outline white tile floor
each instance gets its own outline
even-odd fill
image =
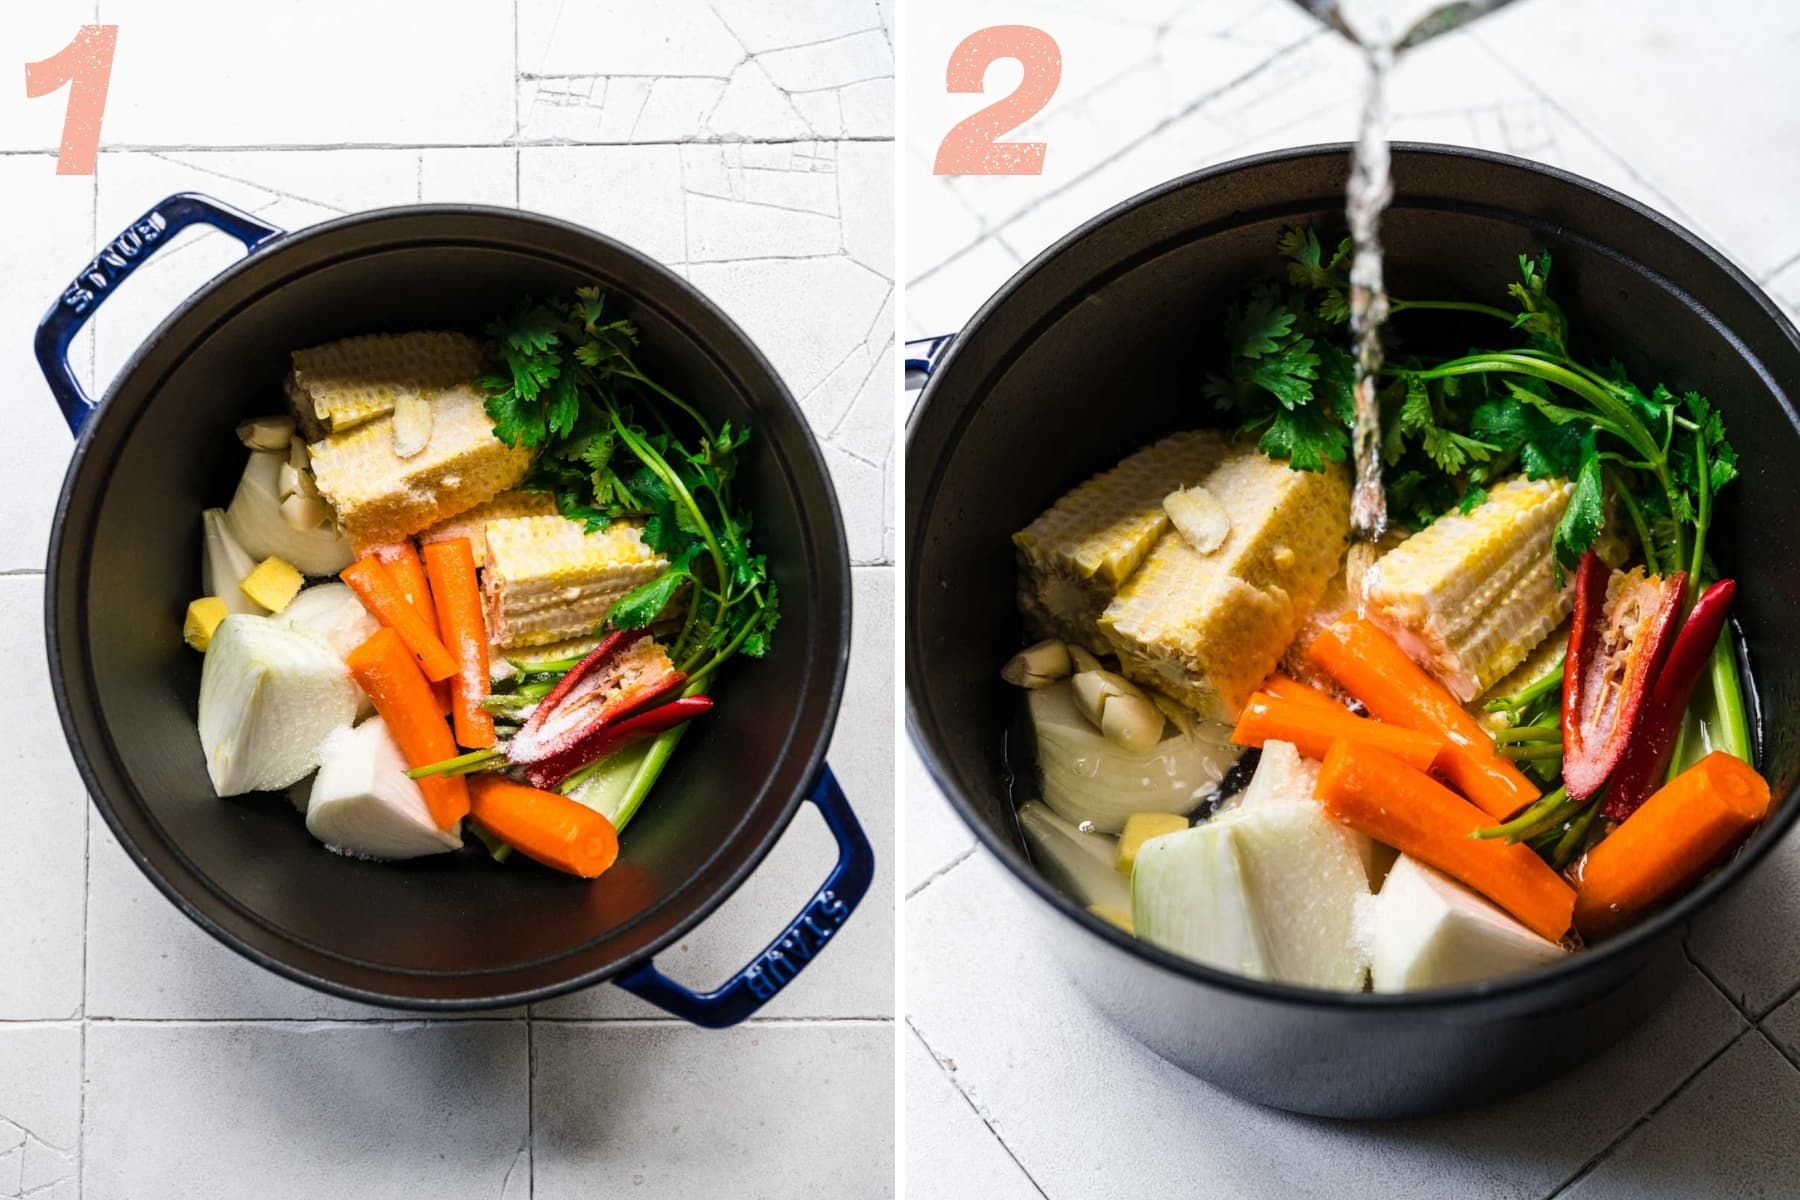
[[[54,175],[63,99],[0,98],[0,181],[10,233],[0,241],[0,384],[16,417],[0,451],[0,713],[0,770],[13,782],[0,809],[0,841],[16,849],[0,881],[0,1195],[62,1200],[275,1196],[556,1198],[600,1194],[877,1197],[892,1194],[893,584],[893,6],[884,0],[442,3],[294,0],[248,7],[207,0],[86,0],[42,0],[6,17],[13,62],[50,55],[95,16],[122,27],[98,170],[92,179]],[[830,756],[874,842],[880,865],[870,898],[826,956],[757,1021],[724,1034],[695,1031],[605,987],[525,1011],[425,1023],[319,995],[258,970],[200,933],[153,890],[90,811],[51,706],[41,623],[42,572],[51,510],[71,446],[28,350],[35,320],[94,247],[167,193],[206,191],[288,229],[371,207],[425,200],[517,204],[596,227],[665,259],[721,303],[757,340],[802,401],[826,449],[849,527],[857,608],[848,699]],[[670,958],[684,981],[709,983],[760,949],[825,870],[830,838],[807,809],[750,882]],[[164,251],[124,287],[77,349],[80,374],[103,384],[173,304],[241,253],[227,238],[199,233]]]
[[[1439,1120],[1376,1125],[1310,1121],[1246,1105],[1172,1068],[1093,1013],[1047,960],[1021,896],[936,792],[911,749],[905,753],[906,835],[908,1195],[916,1198],[1151,1195],[1365,1198],[1800,1196],[1800,1150],[1794,1143],[1800,1088],[1800,839],[1791,842],[1688,937],[1689,967],[1671,1003],[1621,1047],[1563,1081],[1502,1106]],[[1016,0],[963,0],[908,9],[906,334],[917,337],[953,331],[1028,258],[1088,217],[1166,177],[1254,151],[1351,137],[1361,75],[1350,51],[1310,25],[1287,0]],[[1528,0],[1430,46],[1401,68],[1393,98],[1396,137],[1486,146],[1557,164],[1630,193],[1708,237],[1800,317],[1800,243],[1786,201],[1800,184],[1800,87],[1789,65],[1800,48],[1800,10],[1778,0],[1698,7],[1678,0]],[[942,94],[941,66],[961,36],[1000,20],[1038,24],[1061,42],[1065,77],[1053,103],[1012,137],[1047,140],[1050,152],[1042,178],[935,178],[929,173],[938,138],[984,100]],[[1011,88],[1019,68],[1003,63],[989,73],[990,92]]]

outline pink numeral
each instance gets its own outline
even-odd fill
[[[57,165],[58,175],[93,175],[117,37],[117,25],[83,25],[73,40],[53,57],[25,65],[27,99],[54,93],[66,84],[71,86]]]
[[[1060,81],[1063,60],[1056,40],[1039,28],[1020,25],[1002,25],[981,29],[963,40],[952,53],[947,70],[947,83],[950,93],[982,93],[986,68],[999,59],[1016,59],[1024,68],[1024,76],[1017,90],[958,123],[942,141],[935,160],[934,175],[1041,175],[1046,151],[1044,142],[1000,142],[996,140],[1032,118],[1050,101]]]

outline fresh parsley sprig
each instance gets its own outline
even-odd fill
[[[751,548],[752,515],[732,495],[739,458],[751,432],[727,421],[715,428],[700,411],[640,370],[635,360],[637,329],[627,318],[608,316],[605,296],[588,286],[568,298],[525,302],[486,330],[498,369],[485,377],[486,407],[501,441],[537,451],[523,487],[551,494],[560,512],[594,532],[621,518],[637,521],[646,544],[670,564],[657,577],[622,596],[605,616],[606,629],[645,628],[685,603],[670,655],[688,678],[684,695],[704,693],[723,664],[739,653],[759,658],[768,652],[779,617],[779,593],[764,557]],[[685,726],[665,733],[641,760],[622,813],[634,812]]]
[[[1516,344],[1445,359],[1404,358],[1387,368],[1381,393],[1384,475],[1390,512],[1415,529],[1452,510],[1469,511],[1485,497],[1487,486],[1509,473],[1570,479],[1576,490],[1553,539],[1559,565],[1569,569],[1600,538],[1613,505],[1624,513],[1652,571],[1686,569],[1696,586],[1705,566],[1704,548],[1717,492],[1736,476],[1736,457],[1718,415],[1704,397],[1690,391],[1679,399],[1666,388],[1639,389],[1616,361],[1601,371],[1571,358],[1569,321],[1550,293],[1551,256],[1519,259],[1520,279],[1508,287],[1513,310],[1471,301],[1391,298],[1391,313],[1425,310],[1469,312],[1499,319],[1516,335]],[[1347,321],[1349,241],[1327,253],[1313,230],[1283,232],[1277,247],[1286,262],[1287,287],[1258,283],[1226,313],[1226,369],[1207,378],[1205,395],[1243,417],[1242,431],[1260,434],[1259,448],[1301,470],[1319,470],[1346,457],[1354,423],[1353,374],[1342,328]]]

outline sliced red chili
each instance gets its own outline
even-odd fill
[[[703,695],[679,698],[635,714],[608,725],[567,752],[524,767],[524,773],[534,786],[551,791],[582,768],[628,745],[661,734],[709,711],[713,705],[711,698]]]
[[[1621,820],[1629,816],[1659,789],[1695,688],[1721,636],[1735,591],[1734,580],[1716,581],[1702,593],[1674,639],[1673,646],[1654,683],[1636,734],[1612,775],[1601,811],[1604,817]]]
[[[563,773],[563,777],[598,756],[591,748],[603,740],[609,727],[685,683],[685,675],[674,667],[665,650],[643,631],[622,631],[611,634],[568,673],[538,705],[519,732],[509,742],[506,753],[511,761],[547,773],[570,761],[576,764]]]
[[[1673,631],[1680,617],[1686,578],[1684,571],[1670,576],[1647,576],[1641,568],[1628,573],[1612,572],[1591,550],[1584,555],[1576,572],[1573,619],[1565,668],[1561,722],[1563,738],[1563,780],[1571,798],[1587,799],[1602,787],[1623,758],[1639,724],[1651,686],[1671,648]]]

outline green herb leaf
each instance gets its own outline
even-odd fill
[[[1564,569],[1573,570],[1584,552],[1597,541],[1605,523],[1605,509],[1601,465],[1594,435],[1590,430],[1583,438],[1580,466],[1575,476],[1575,487],[1568,506],[1555,531],[1553,543],[1557,560]]]
[[[1519,259],[1521,282],[1510,285],[1508,290],[1523,310],[1514,321],[1514,328],[1525,331],[1533,347],[1561,355],[1567,353],[1567,321],[1560,307],[1548,294],[1548,281],[1551,265],[1551,255],[1546,251],[1534,262],[1527,256],[1521,255]]]
[[[1259,442],[1259,447],[1266,456],[1287,461],[1295,470],[1323,471],[1328,463],[1344,461],[1349,451],[1349,432],[1314,407],[1278,410]]]
[[[603,623],[608,629],[627,630],[644,628],[657,619],[673,601],[683,586],[694,579],[691,568],[696,548],[686,552],[657,577],[631,590],[617,600],[608,611]]]

